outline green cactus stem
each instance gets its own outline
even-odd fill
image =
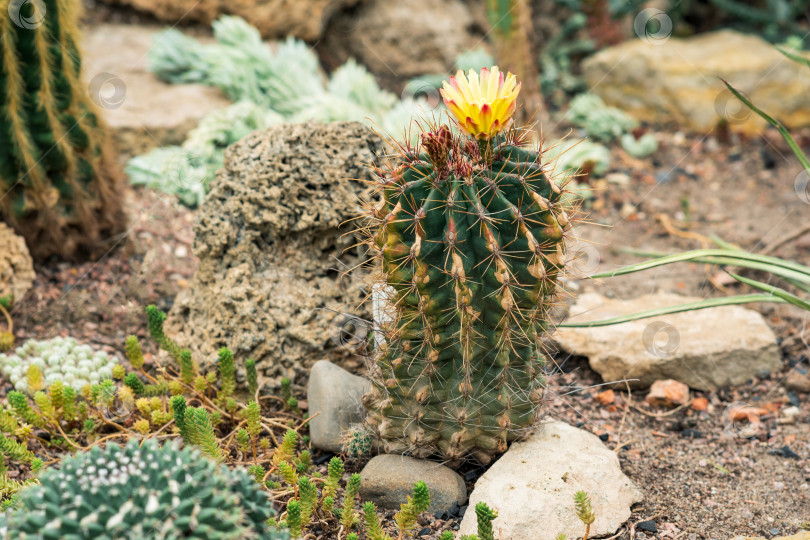
[[[4,195],[0,200],[0,215],[25,238],[33,257],[40,260],[53,256],[75,260],[99,256],[113,248],[127,225],[123,206],[123,177],[109,149],[109,141],[87,87],[80,77],[81,63],[78,45],[81,39],[78,24],[83,8],[80,0],[0,0],[0,116],[0,190]]]
[[[370,224],[366,232],[380,280],[387,285],[395,317],[381,327],[387,341],[376,353],[372,389],[362,400],[368,411],[367,423],[378,433],[389,453],[410,453],[420,458],[437,454],[454,463],[472,455],[485,464],[533,425],[542,397],[544,356],[542,343],[550,328],[549,312],[554,304],[557,278],[564,266],[564,236],[571,223],[562,202],[563,190],[548,176],[541,152],[527,147],[527,131],[512,129],[487,141],[453,135],[445,125],[423,133],[421,148],[405,148],[378,171],[382,203],[370,208]]]

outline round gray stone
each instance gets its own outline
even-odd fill
[[[461,476],[447,467],[438,463],[399,455],[384,454],[374,457],[361,472],[362,479],[360,496],[363,501],[370,501],[380,508],[399,510],[400,506],[413,491],[414,484],[420,480],[425,482],[430,492],[431,502],[428,511],[432,513],[437,511],[450,509],[454,503],[460,506],[466,502],[467,498],[466,486]]]

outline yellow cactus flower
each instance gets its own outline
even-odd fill
[[[509,73],[505,76],[495,65],[491,68],[482,68],[480,74],[471,69],[466,76],[461,69],[445,83],[440,91],[445,103],[464,131],[478,139],[489,139],[510,126],[516,105],[516,99],[521,87],[513,74]]]

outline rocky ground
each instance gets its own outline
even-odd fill
[[[630,521],[620,529],[619,538],[724,538],[737,534],[770,536],[791,533],[808,519],[810,472],[810,397],[803,374],[810,368],[804,319],[797,310],[769,305],[757,307],[780,340],[781,367],[730,388],[690,394],[698,401],[674,409],[650,406],[644,402],[645,392],[618,388],[611,399],[603,394],[602,379],[580,358],[558,353],[553,360],[558,367],[548,381],[548,415],[597,434],[618,456],[623,469],[643,494],[643,502],[634,506]],[[701,241],[668,232],[660,216],[668,216],[691,234],[715,233],[751,249],[767,245],[803,224],[796,217],[804,204],[789,184],[797,169],[789,160],[775,160],[771,168],[762,167],[772,146],[758,139],[727,144],[661,133],[662,151],[647,163],[625,158],[607,182],[597,180],[587,219],[592,224],[615,224],[612,230],[585,224],[579,230],[611,231],[626,245],[668,250],[699,247]],[[139,188],[131,194],[132,223],[128,239],[105,259],[76,267],[56,265],[38,266],[35,286],[13,312],[18,339],[70,336],[120,355],[126,334],[147,335],[142,307],[150,302],[169,310],[177,294],[189,285],[196,263],[191,253],[193,213],[162,194]],[[593,289],[610,296],[627,297],[634,293],[666,290],[701,296],[723,295],[712,283],[713,272],[690,266],[606,282],[571,281],[572,293]],[[776,254],[805,263],[810,257],[810,238],[804,237],[773,249]],[[323,355],[356,374],[365,373],[364,358],[335,347]],[[746,420],[729,421],[728,408],[743,404],[767,410],[753,426]],[[458,525],[457,516],[440,513],[424,521],[426,539],[437,536],[432,530]],[[609,267],[627,259],[604,244],[593,243],[599,253],[599,267]],[[469,466],[461,470],[469,490],[484,468]],[[298,396],[304,398],[305,377],[295,380]],[[688,223],[683,214],[682,198],[690,197]],[[655,180],[680,163],[664,184]]]
[[[769,361],[726,388],[671,392],[651,405],[647,389],[610,388],[582,356],[552,349],[545,415],[596,435],[640,492],[640,501],[612,539],[721,539],[739,535],[774,537],[810,527],[810,355],[806,313],[780,304],[753,306],[776,336],[775,361]],[[572,276],[564,284],[568,306],[584,293],[596,292],[607,298],[631,298],[647,293],[669,292],[704,298],[740,292],[739,286],[715,269],[687,263],[637,275],[596,281],[580,278],[638,260],[619,250],[627,247],[666,252],[708,247],[711,233],[753,251],[810,264],[810,236],[805,219],[810,199],[799,179],[799,166],[775,131],[745,138],[720,129],[696,136],[664,124],[654,128],[660,150],[645,160],[634,159],[614,144],[611,171],[602,179],[580,179],[590,191],[583,202],[581,220],[570,238],[569,258]],[[195,271],[202,263],[193,255],[195,213],[161,193],[139,188],[129,194],[131,221],[127,237],[102,260],[77,266],[57,263],[37,266],[34,287],[12,310],[17,340],[70,336],[121,357],[126,335],[147,336],[143,306],[154,303],[166,312],[192,296]],[[125,81],[128,98],[105,115],[114,129],[121,160],[155,146],[179,142],[203,113],[224,103],[217,93],[197,86],[166,87],[147,74],[145,59],[154,32],[163,26],[151,13],[131,7],[150,3],[126,0],[127,7],[87,0],[87,50],[118,51],[115,55],[90,54],[87,69],[96,74],[111,74]],[[297,310],[288,326],[282,312],[286,297],[262,297],[275,311],[270,318],[294,347],[274,344],[273,355],[286,355],[280,363],[295,378],[293,387],[303,409],[307,407],[307,370],[316,359],[327,359],[357,375],[365,375],[368,363],[345,321],[362,312],[355,296],[343,306],[331,305],[334,317]],[[318,47],[327,66],[350,53],[370,58],[375,45],[354,39],[346,49],[330,50],[329,42],[363,34],[363,26],[350,24],[356,14],[369,26],[389,18],[377,1],[352,9],[324,26],[327,36]],[[475,12],[465,16],[462,30],[425,46],[423,72],[442,65],[480,33]],[[467,508],[456,484],[459,503],[421,518],[418,538],[436,538],[441,530],[458,529]],[[338,263],[320,260],[305,271],[329,291],[338,280],[354,278]],[[262,250],[261,270],[282,268],[292,259],[302,268],[308,263],[274,248]],[[468,494],[488,468],[468,463],[458,470]],[[548,140],[565,135],[569,127],[563,119],[544,111]],[[192,334],[202,350],[215,350],[205,341],[218,331],[214,326],[200,326],[195,318]],[[233,224],[238,211],[223,198],[226,210],[200,221]],[[398,66],[381,80],[391,87],[413,67]],[[622,479],[593,489],[608,498],[619,492]],[[214,284],[231,268],[207,253],[209,267],[218,268]],[[183,29],[201,38],[211,34],[193,21]],[[460,0],[444,0],[443,14],[459,10]],[[319,450],[314,457],[324,471],[330,453]],[[575,461],[577,446],[594,443],[585,437],[566,450]],[[304,196],[288,205],[298,210],[314,203]],[[810,130],[796,132],[798,143],[808,148]],[[240,182],[237,163],[228,173],[235,190]],[[593,509],[607,518],[612,509],[596,502]],[[152,7],[171,9],[171,3],[154,1]],[[349,470],[361,470],[365,462],[352,462]],[[167,114],[161,102],[177,103]],[[182,331],[183,319],[176,317],[177,332]],[[227,255],[239,263],[240,252]],[[277,274],[273,283],[285,289]]]

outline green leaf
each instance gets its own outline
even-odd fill
[[[731,273],[729,273],[733,278],[752,287],[768,292],[774,296],[803,309],[810,312],[810,303],[788,292],[783,289],[766,283],[741,276]]]
[[[776,47],[778,51],[788,58],[796,62],[804,65],[810,68],[810,59],[795,53],[786,50],[779,47]]]
[[[720,78],[729,90],[731,92],[750,109],[778,130],[785,141],[790,147],[794,154],[800,162],[805,171],[810,172],[810,160],[806,157],[785,126],[779,121],[775,119],[757,107],[747,98],[724,79]]]
[[[720,298],[715,298],[694,302],[642,311],[637,313],[600,320],[575,323],[562,323],[557,325],[558,328],[580,328],[608,326],[653,317],[722,306],[761,302],[782,303],[786,301],[773,295],[767,294],[751,294]]]
[[[693,262],[722,265],[729,265],[738,266],[766,271],[787,279],[810,283],[810,268],[802,265],[774,257],[754,254],[739,250],[713,249],[701,249],[670,255],[663,256],[656,259],[593,275],[591,279],[605,278],[628,274],[678,262]],[[642,256],[657,256],[661,254],[630,250],[623,250],[624,252]]]

